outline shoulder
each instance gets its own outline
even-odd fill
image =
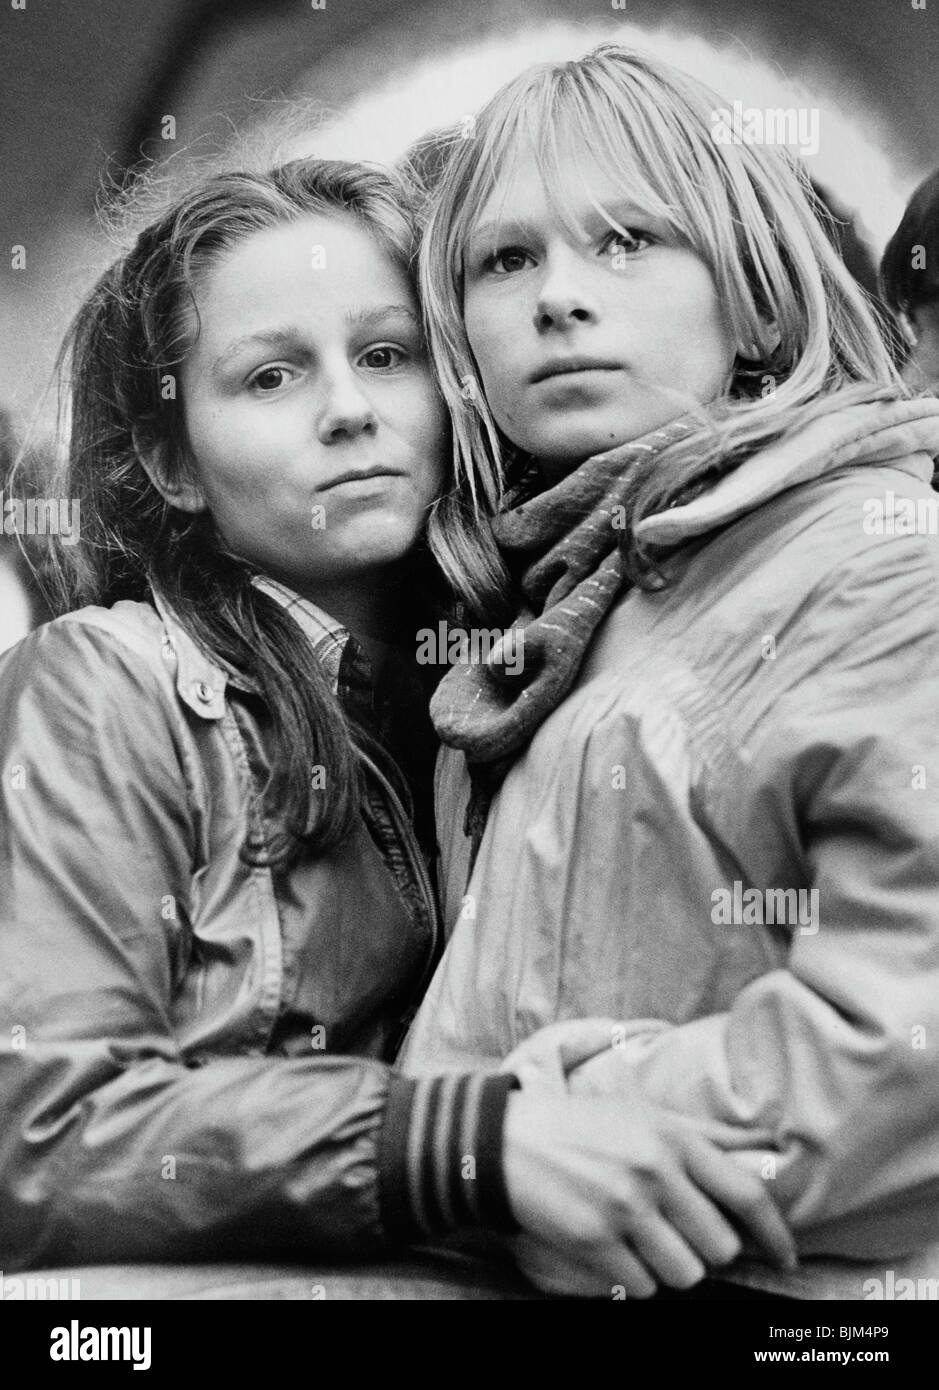
[[[931,462],[920,456],[905,460],[850,466],[785,490],[739,524],[751,523],[755,529],[786,528],[782,538],[790,545],[808,532],[825,531],[844,550],[873,555],[872,537],[901,541],[910,536],[920,536],[927,544],[916,548],[926,555],[934,551],[939,519],[939,495],[931,487]],[[913,524],[900,520],[908,502]]]
[[[148,603],[123,601],[110,608],[91,606],[65,614],[38,628],[0,657],[0,708],[21,704],[24,700],[50,711],[67,705],[75,717],[80,711],[100,711],[143,698],[153,701],[172,694],[171,675],[162,656],[163,626],[157,613]]]
[[[924,629],[939,623],[939,497],[924,476],[922,461],[909,464],[867,465],[848,469],[787,489],[710,539],[689,561],[673,590],[679,602],[705,603],[725,598],[731,610],[738,605],[744,615],[761,611],[803,626],[818,609],[835,606],[841,632],[870,620],[871,611],[917,614]]]
[[[135,657],[146,663],[159,656],[163,625],[153,605],[142,602],[121,601],[110,607],[91,605],[64,614],[38,627],[0,657],[0,671],[4,672],[11,666],[37,666],[83,654],[90,660],[119,661]]]
[[[939,694],[939,498],[925,481],[922,460],[908,468],[903,462],[850,468],[786,490],[684,553],[668,587],[658,592],[629,591],[598,631],[565,715],[568,737],[621,743],[638,719],[658,744],[679,749],[678,727],[692,730],[710,760],[757,737],[757,728],[778,725],[787,699],[805,720],[812,714],[861,707],[935,709]],[[898,508],[899,497],[908,498],[913,508]]]

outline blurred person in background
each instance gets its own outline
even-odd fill
[[[884,299],[897,318],[906,347],[901,373],[905,381],[916,390],[939,392],[939,170],[922,181],[911,197],[900,223],[887,245],[881,262],[880,279]]]

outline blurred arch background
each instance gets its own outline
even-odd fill
[[[503,80],[535,58],[574,56],[617,30],[710,81],[728,99],[755,105],[805,104],[820,110],[821,148],[806,164],[845,209],[860,216],[859,232],[878,255],[914,185],[939,161],[939,124],[934,87],[939,64],[939,0],[920,10],[902,0],[627,0],[620,10],[609,0],[80,0],[26,0],[26,10],[2,9],[3,220],[6,244],[26,246],[27,268],[13,272],[5,255],[0,301],[5,326],[0,354],[0,404],[21,415],[34,403],[68,312],[108,255],[93,221],[102,170],[131,167],[143,153],[160,158],[222,149],[233,132],[265,123],[273,99],[305,94],[322,105],[322,123],[307,147],[324,153],[382,159],[395,157],[415,136],[472,112]],[[162,139],[167,115],[175,122],[175,140]]]
[[[915,184],[939,162],[939,125],[934,83],[939,67],[939,0],[918,8],[909,0],[623,0],[529,0],[27,0],[23,10],[0,8],[3,251],[0,285],[0,405],[20,434],[40,406],[60,337],[77,301],[111,255],[94,219],[103,170],[117,178],[144,155],[177,164],[223,152],[237,133],[264,130],[280,98],[313,97],[318,109],[300,143],[309,152],[382,160],[394,160],[415,137],[469,115],[499,84],[533,60],[576,56],[607,36],[652,49],[711,83],[727,101],[759,106],[799,105],[819,108],[820,149],[805,162],[876,259]],[[12,271],[7,247],[26,247],[26,269]]]

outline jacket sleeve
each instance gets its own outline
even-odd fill
[[[939,648],[936,620],[939,598],[934,567],[917,563],[915,540],[906,552],[907,576],[887,589],[891,602],[873,601],[844,574],[835,575],[826,613],[809,615],[846,637],[839,651],[833,640],[823,669],[772,708],[768,735],[748,748],[746,780],[726,795],[742,829],[760,824],[760,835],[801,843],[807,881],[817,892],[817,919],[793,928],[786,967],[770,970],[741,989],[728,1011],[675,1025],[659,1020],[584,1020],[554,1025],[529,1039],[505,1063],[526,1083],[567,1084],[572,1090],[628,1094],[635,1088],[680,1113],[770,1181],[804,1253],[876,1258],[914,1251],[939,1238]],[[655,777],[638,737],[625,758],[637,778]]]
[[[352,1057],[291,1059],[239,1055],[189,1066],[173,1033],[173,993],[185,967],[187,945],[175,915],[160,911],[169,898],[188,901],[198,836],[187,781],[198,773],[171,720],[159,672],[113,636],[90,624],[62,619],[35,633],[6,656],[0,671],[0,1114],[0,1253],[7,1270],[61,1263],[193,1258],[299,1250],[312,1254],[371,1254],[398,1241],[459,1225],[510,1224],[501,1175],[501,1119],[512,1080],[472,1077],[411,1082],[377,1061]],[[478,1159],[479,1184],[446,1201],[456,1135]]]

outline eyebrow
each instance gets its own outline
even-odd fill
[[[227,346],[214,362],[214,369],[220,369],[233,357],[247,349],[258,346],[279,349],[298,348],[303,342],[303,335],[296,325],[283,325],[257,331],[237,338]],[[390,320],[404,318],[420,331],[422,324],[419,316],[410,305],[402,304],[388,304],[373,307],[351,308],[344,315],[345,324],[352,330],[378,329]]]
[[[366,328],[380,326],[390,318],[404,317],[414,326],[418,328],[422,327],[420,315],[410,306],[405,304],[390,304],[349,310],[344,316],[347,326],[354,328]]]

